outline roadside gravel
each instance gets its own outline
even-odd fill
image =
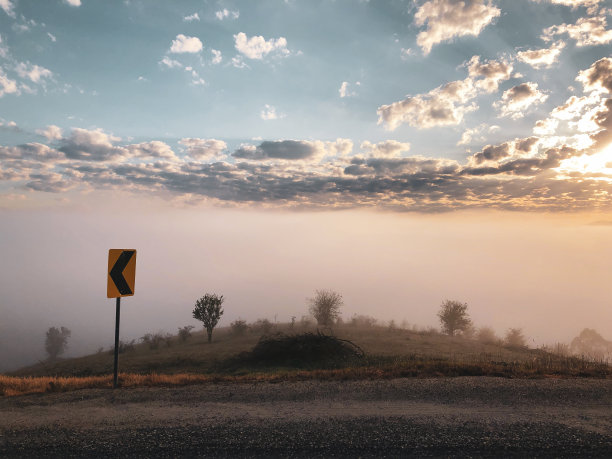
[[[432,456],[477,457],[612,457],[612,380],[576,379],[530,380],[476,377],[459,378],[374,380],[370,381],[315,381],[245,384],[212,384],[171,388],[147,388],[112,390],[86,390],[63,393],[0,398],[0,457],[166,457],[189,456],[236,457],[422,457]]]

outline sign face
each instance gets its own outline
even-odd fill
[[[115,298],[134,295],[136,258],[136,250],[126,249],[109,249],[107,280],[107,298]]]

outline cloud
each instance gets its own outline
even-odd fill
[[[105,133],[101,129],[91,130],[77,128],[73,128],[70,137],[62,139],[62,146],[58,149],[65,154],[68,158],[72,159],[94,161],[109,161],[116,160],[127,155],[127,152],[125,148],[113,146],[113,143],[122,139]]]
[[[185,16],[183,19],[183,21],[188,22],[196,21],[200,21],[200,18],[197,12],[191,15]]]
[[[56,42],[57,40],[56,36],[52,34],[49,32],[47,32],[47,35],[52,42]]]
[[[498,61],[492,60],[481,62],[479,56],[474,56],[464,64],[467,68],[469,75],[466,79],[453,81],[432,90],[427,93],[408,97],[404,100],[380,106],[377,111],[379,117],[378,124],[385,124],[386,129],[393,130],[403,123],[419,129],[426,129],[438,126],[448,126],[460,124],[463,120],[465,115],[477,109],[477,105],[469,102],[480,94],[493,92],[497,90],[501,81],[510,78],[513,69],[512,65],[503,60]]]
[[[212,52],[213,56],[211,63],[216,65],[217,64],[221,63],[222,59],[222,55],[221,51],[215,49],[211,49],[211,54]]]
[[[223,141],[215,139],[184,138],[179,141],[179,144],[184,145],[190,157],[197,159],[204,160],[217,159],[225,155],[222,153],[227,150],[227,144]]]
[[[490,1],[478,0],[429,0],[419,7],[415,15],[415,23],[419,26],[427,25],[427,29],[417,34],[417,42],[426,56],[434,45],[463,36],[478,36],[483,29],[501,14],[500,10],[492,5]]]
[[[81,0],[64,0],[65,3],[73,7],[77,7],[81,6]]]
[[[542,38],[547,41],[553,40],[555,36],[566,34],[571,38],[575,40],[578,47],[601,45],[612,42],[612,30],[607,30],[607,22],[605,16],[598,16],[596,17],[585,17],[579,18],[575,24],[565,24],[552,26],[544,30]]]
[[[0,98],[6,94],[19,94],[19,91],[16,80],[9,79],[0,67]]]
[[[228,18],[233,19],[238,19],[240,14],[238,10],[234,11],[230,11],[226,8],[222,9],[224,10],[220,10],[215,13],[215,15],[218,20],[222,20]]]
[[[151,141],[137,144],[128,145],[126,149],[130,156],[140,158],[158,158],[170,161],[174,161],[178,159],[170,147],[170,146],[163,142],[159,141]]]
[[[50,125],[45,129],[36,129],[36,133],[45,137],[49,140],[59,140],[63,138],[63,133],[61,128],[55,125]]]
[[[39,84],[45,79],[52,78],[53,74],[50,70],[35,64],[21,62],[16,65],[16,71],[21,78],[26,78],[34,83]]]
[[[187,36],[183,34],[178,34],[175,40],[173,40],[169,51],[172,53],[197,53],[201,51],[203,47],[203,45],[199,38]]]
[[[282,56],[290,53],[287,47],[287,41],[283,36],[276,39],[273,38],[266,41],[263,36],[255,36],[248,38],[246,34],[242,32],[240,32],[234,36],[236,50],[249,59],[255,59],[259,60],[271,53],[272,53]]]
[[[284,140],[280,141],[264,141],[259,146],[255,147],[250,146],[242,147],[234,152],[232,156],[239,159],[258,160],[278,159],[281,160],[300,160],[315,159],[323,155],[324,151],[320,143],[308,141]]]
[[[408,152],[410,149],[410,143],[404,142],[399,142],[395,140],[387,140],[375,144],[365,140],[360,146],[361,150],[369,154],[370,157],[375,157],[392,158],[401,156],[401,152]]]
[[[349,83],[345,81],[343,81],[339,89],[339,92],[340,98],[351,97],[352,97],[358,94],[354,91],[349,90]],[[360,86],[360,82],[358,80],[355,84],[355,85]]]
[[[602,58],[593,64],[590,68],[580,72],[577,80],[583,83],[585,90],[590,91],[604,91],[612,93],[612,58]]]
[[[518,60],[528,64],[534,68],[538,69],[543,68],[549,68],[557,62],[562,50],[565,46],[564,42],[560,41],[549,48],[538,49],[521,51],[517,53]]]
[[[180,62],[169,58],[168,56],[164,56],[164,58],[158,64],[163,65],[169,68],[181,68],[184,66]]]
[[[270,105],[266,104],[260,114],[261,119],[266,120],[274,120],[279,118],[279,116],[276,111],[276,108]]]
[[[549,97],[538,89],[538,84],[528,82],[513,87],[505,91],[502,95],[501,100],[494,103],[494,107],[500,111],[500,116],[504,117],[508,116],[514,119],[522,118],[527,111],[536,105],[544,102]]]
[[[0,8],[10,17],[15,18],[16,16],[14,10],[14,4],[10,1],[12,0],[0,0]]]

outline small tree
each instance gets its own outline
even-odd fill
[[[206,329],[208,337],[208,343],[211,343],[213,330],[219,321],[223,313],[222,304],[224,300],[223,295],[209,294],[208,293],[196,301],[195,307],[193,311],[193,317],[198,320],[202,321],[205,329]]]
[[[506,334],[505,339],[505,344],[510,347],[522,348],[526,346],[526,341],[521,328],[510,328]]]
[[[178,335],[181,342],[184,342],[191,338],[191,330],[196,327],[192,325],[186,325],[186,326],[178,328]]]
[[[245,335],[249,328],[245,320],[239,319],[236,320],[230,324],[230,328],[233,335],[237,336],[241,336]]]
[[[478,341],[484,344],[496,344],[499,340],[496,335],[494,330],[489,327],[480,327],[476,335]]]
[[[46,333],[45,348],[50,360],[54,360],[66,350],[68,338],[71,336],[71,331],[67,328],[62,326],[62,328],[50,327]]]
[[[467,313],[467,303],[462,303],[458,301],[447,300],[442,303],[440,310],[437,314],[441,323],[443,332],[453,337],[457,331],[465,331],[470,328],[472,323]]]
[[[340,314],[340,308],[343,304],[342,296],[337,292],[330,290],[316,290],[314,298],[309,299],[310,306],[309,310],[316,320],[318,325],[323,326],[331,326],[338,318]]]

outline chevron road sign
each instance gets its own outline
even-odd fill
[[[108,259],[107,282],[107,298],[116,298],[115,342],[114,357],[114,372],[113,387],[118,388],[118,355],[119,337],[120,315],[120,301],[122,296],[134,296],[136,257],[136,250],[128,249],[110,249]]]
[[[118,249],[109,249],[108,265],[107,288],[107,298],[115,298],[134,295],[136,256],[136,250]]]

